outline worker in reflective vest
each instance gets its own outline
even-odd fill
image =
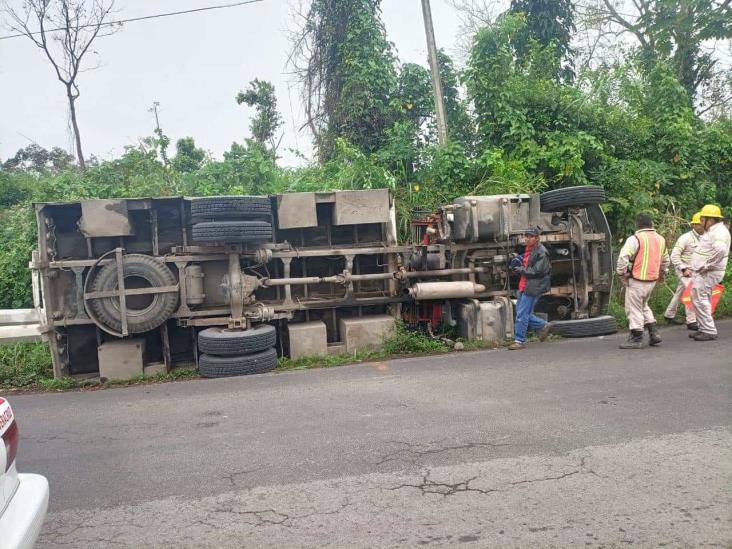
[[[627,341],[619,346],[623,349],[639,349],[644,347],[643,338],[644,330],[648,330],[650,345],[658,345],[662,341],[658,333],[656,320],[648,304],[649,299],[657,281],[664,277],[668,269],[670,261],[664,238],[654,230],[652,217],[646,213],[640,213],[636,220],[636,233],[627,239],[619,254],[616,270],[625,288],[625,310],[629,323],[630,333]]]
[[[677,288],[664,314],[664,318],[670,323],[679,324],[684,322],[675,318],[682,295],[691,282],[691,272],[689,268],[693,254],[697,247],[701,236],[704,232],[704,228],[701,222],[701,217],[699,211],[693,215],[690,223],[692,230],[686,232],[679,237],[672,250],[670,258],[678,279]],[[694,331],[698,330],[694,308],[691,304],[686,308],[686,324],[688,329]]]
[[[699,331],[689,336],[698,341],[710,341],[717,338],[717,331],[712,314],[711,298],[714,287],[721,282],[724,277],[729,255],[731,238],[730,233],[724,224],[721,209],[715,205],[705,205],[700,212],[701,221],[704,225],[705,231],[693,256],[689,270],[692,285],[691,296],[693,305],[696,312]]]

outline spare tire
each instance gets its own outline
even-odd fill
[[[256,374],[268,372],[274,370],[277,365],[277,354],[275,349],[272,348],[253,354],[238,356],[230,356],[224,357],[205,354],[201,354],[199,358],[199,372],[204,377],[214,378],[234,376]]]
[[[276,331],[274,326],[266,324],[261,324],[248,330],[231,330],[218,327],[207,328],[198,334],[198,346],[200,351],[209,355],[226,356],[244,355],[258,352],[273,347],[276,343]]]
[[[579,186],[557,189],[545,192],[540,195],[541,211],[546,212],[554,212],[569,208],[575,207],[579,208],[603,203],[606,199],[606,194],[604,188],[600,186],[587,185],[589,186]]]
[[[272,212],[271,203],[269,197],[251,196],[222,196],[193,199],[191,202],[191,217],[194,222],[205,221],[213,221],[221,219],[238,219],[264,215],[269,216]]]
[[[208,243],[266,242],[271,240],[273,235],[271,223],[262,221],[220,221],[216,222],[204,222],[193,225],[192,230],[192,237],[195,242]]]
[[[140,306],[136,307],[132,296],[126,296],[128,333],[140,333],[149,331],[159,326],[170,318],[176,309],[179,297],[178,292],[168,292],[135,297],[143,301]],[[133,278],[141,280],[145,286],[154,287],[174,286],[178,283],[170,269],[163,263],[150,256],[139,254],[130,254],[123,257],[123,270],[125,279]],[[117,297],[107,297],[88,299],[88,304],[97,320],[115,332],[122,333],[122,319],[119,300]],[[110,291],[118,289],[117,268],[116,261],[103,266],[91,281],[90,292]]]
[[[614,334],[618,331],[617,321],[614,317],[607,315],[592,318],[563,321],[554,321],[554,334],[569,338],[591,337]]]

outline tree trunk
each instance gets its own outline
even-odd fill
[[[67,95],[69,103],[71,121],[75,139],[75,146],[79,167],[83,172],[86,168],[81,142],[81,138],[76,116],[75,104],[76,98],[70,90],[68,90]]]

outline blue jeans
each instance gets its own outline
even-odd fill
[[[541,296],[530,296],[520,292],[518,296],[516,307],[515,336],[515,341],[522,343],[526,343],[527,332],[529,328],[535,331],[543,329],[546,324],[544,320],[534,315],[533,312],[536,304]]]

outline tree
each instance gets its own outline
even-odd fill
[[[558,64],[557,69],[557,76],[569,80],[574,78],[572,51],[570,43],[575,28],[574,19],[574,0],[511,0],[510,12],[516,14],[523,13],[527,21],[519,34],[512,40],[519,59],[525,57],[530,47],[529,40],[535,40],[543,47],[552,47],[555,51]]]
[[[449,136],[450,140],[461,143],[468,154],[472,153],[475,139],[473,123],[468,112],[467,103],[460,97],[460,78],[453,61],[441,48],[438,52],[438,62],[443,91]]]
[[[369,153],[378,149],[385,139],[385,131],[393,123],[394,111],[392,100],[397,88],[396,61],[380,15],[380,0],[313,0],[306,14],[302,14],[305,23],[295,37],[290,59],[303,87],[303,96],[308,127],[312,131],[321,161],[326,161],[334,154],[336,138],[342,137],[357,146],[361,151]]]
[[[171,163],[174,169],[182,173],[189,173],[197,171],[202,165],[206,157],[206,152],[202,149],[196,147],[194,139],[191,136],[177,140],[176,145],[176,156],[172,159]]]
[[[28,37],[45,55],[51,64],[58,79],[64,86],[69,107],[69,113],[74,134],[76,153],[79,166],[82,170],[86,168],[76,110],[76,102],[80,95],[77,79],[82,69],[82,65],[94,41],[99,36],[111,34],[114,30],[107,19],[114,5],[114,0],[25,0],[21,10],[14,10],[3,0],[4,11],[9,15],[11,29]]]
[[[154,101],[152,107],[147,110],[154,114],[156,125],[154,132],[156,136],[154,145],[160,152],[160,156],[165,166],[169,166],[170,162],[167,153],[170,142],[169,137],[165,134],[160,125],[159,116],[159,110],[160,104],[158,101]]]
[[[64,150],[58,147],[53,147],[50,151],[36,144],[32,144],[18,150],[14,157],[7,159],[2,167],[7,170],[26,170],[41,173],[48,171],[57,172],[61,171],[70,165],[73,161],[74,157]]]
[[[408,120],[413,123],[416,129],[420,129],[425,122],[434,116],[434,102],[429,71],[422,66],[414,63],[405,63],[400,69],[398,77],[398,96],[404,116]]]
[[[435,112],[434,99],[429,71],[425,67],[412,63],[406,63],[401,68],[398,78],[398,98],[403,112],[402,116],[412,123],[420,135],[420,141],[424,144],[436,144]],[[474,139],[473,125],[467,110],[467,103],[461,98],[459,76],[452,59],[440,48],[437,55],[446,112],[449,139],[461,143],[468,152],[472,152]],[[394,131],[390,130],[389,141],[393,144]]]
[[[729,70],[719,72],[718,67],[721,56],[705,47],[717,40],[729,40],[732,36],[732,10],[730,0],[636,0],[630,5],[620,8],[611,0],[603,0],[594,10],[594,18],[616,30],[615,35],[628,34],[638,42],[640,58],[648,73],[659,60],[672,66],[677,78],[685,89],[691,102],[698,98],[699,92],[710,86],[721,77],[727,81],[726,90],[721,97],[712,98],[712,104],[704,107],[712,108],[721,102],[728,103],[731,98],[729,92]]]
[[[283,123],[282,118],[277,109],[277,102],[274,86],[269,82],[256,79],[250,82],[247,91],[237,93],[236,100],[238,104],[244,103],[255,108],[256,112],[250,123],[250,130],[254,141],[264,147],[269,146],[272,152],[276,153],[279,143],[275,141],[276,133]]]
[[[453,7],[461,23],[459,35],[456,41],[460,54],[467,56],[470,52],[473,40],[478,31],[485,26],[493,24],[500,11],[498,2],[487,0],[447,0],[448,4]]]

